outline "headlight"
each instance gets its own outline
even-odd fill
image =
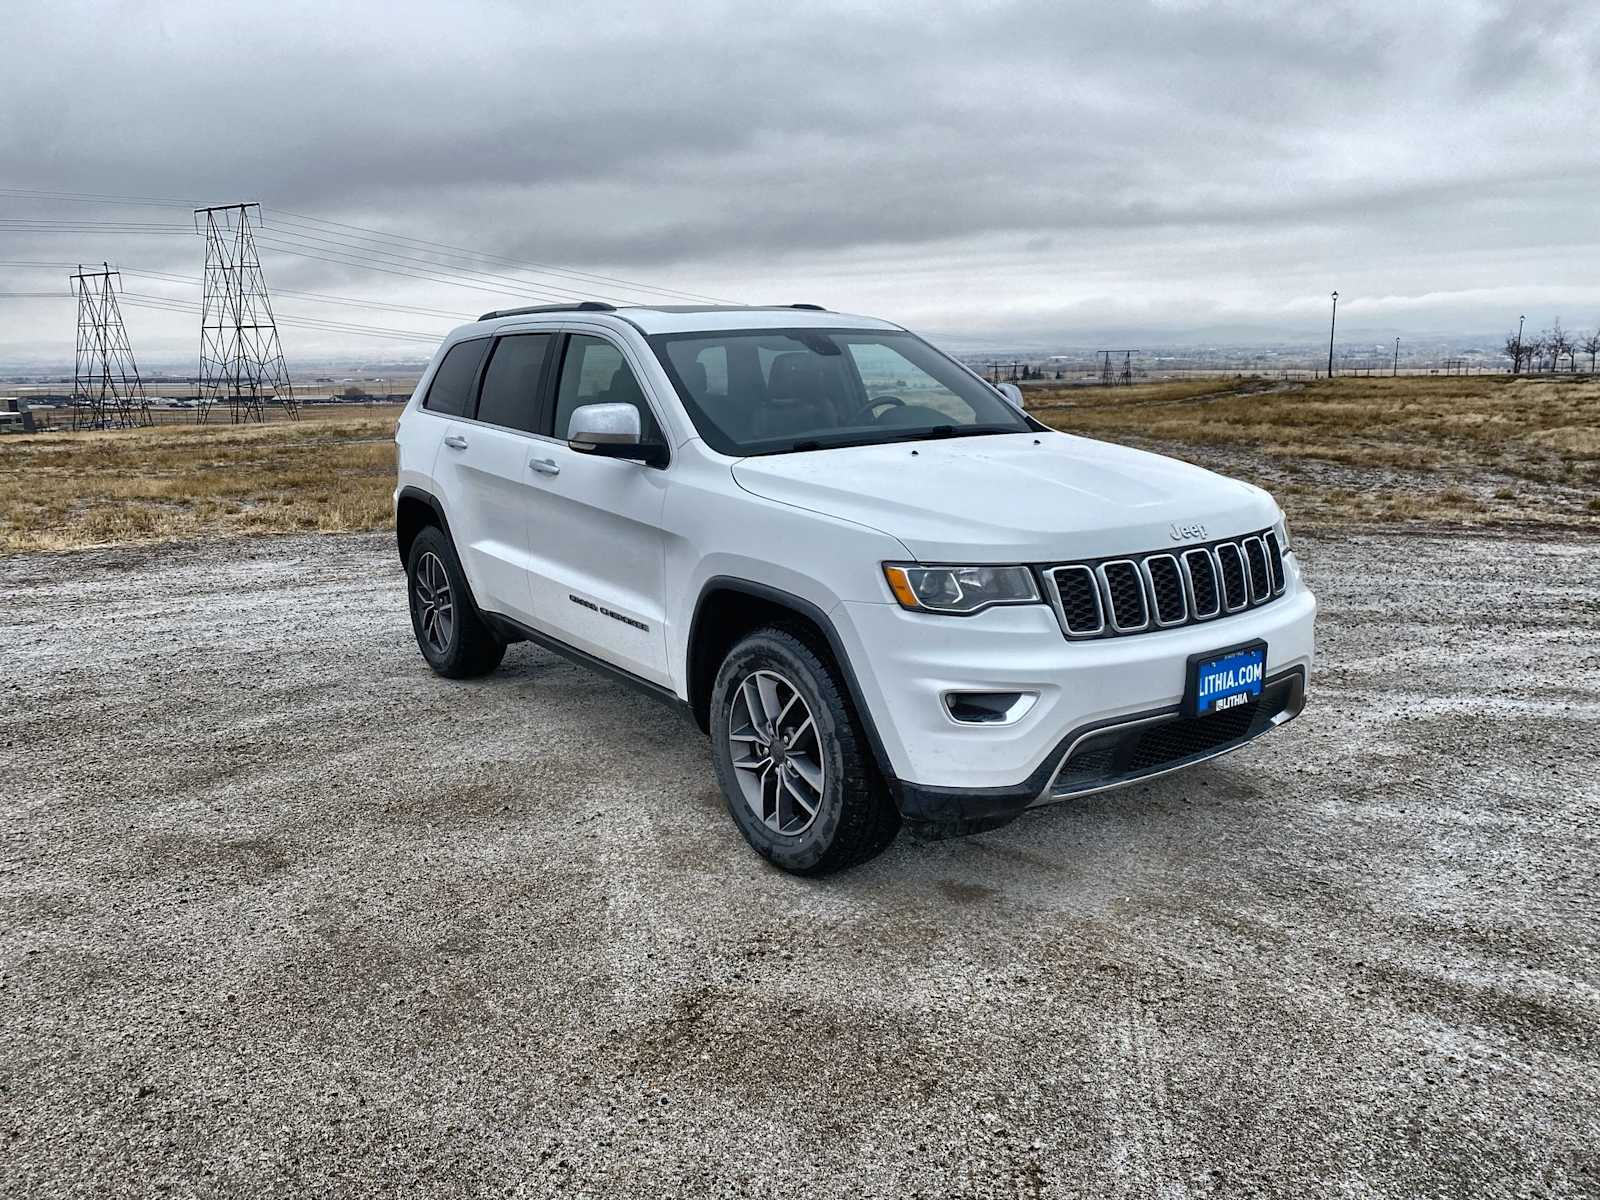
[[[885,563],[883,568],[886,579],[896,599],[904,608],[917,611],[957,614],[971,614],[996,605],[1036,603],[1039,599],[1031,570],[1022,566],[927,566]]]
[[[1281,515],[1272,529],[1277,536],[1280,548],[1283,553],[1288,553],[1290,549],[1290,539],[1285,516]]]

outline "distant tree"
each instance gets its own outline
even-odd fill
[[[1550,366],[1552,373],[1559,369],[1559,362],[1562,357],[1567,356],[1572,349],[1571,337],[1562,327],[1559,317],[1554,320],[1553,328],[1545,334],[1545,344],[1550,357]]]
[[[1543,335],[1534,335],[1531,339],[1525,340],[1525,359],[1528,371],[1537,373],[1542,363],[1545,350],[1545,339]]]
[[[1591,363],[1591,374],[1595,373],[1597,355],[1600,355],[1600,329],[1583,338],[1579,348],[1590,355]]]
[[[1504,343],[1503,352],[1513,362],[1513,374],[1520,374],[1522,367],[1522,363],[1525,352],[1525,345],[1519,336],[1514,333],[1508,333]]]
[[[368,399],[368,393],[362,388],[356,385],[350,385],[345,387],[342,393],[343,401],[349,403],[359,403]]]

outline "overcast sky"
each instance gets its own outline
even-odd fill
[[[320,225],[288,225],[287,212],[738,301],[806,301],[898,319],[952,346],[1318,339],[1334,287],[1350,336],[1501,332],[1517,322],[1600,325],[1600,156],[1593,123],[1600,94],[1600,5],[1592,3],[1065,3],[775,3],[675,0],[671,3],[207,3],[8,0],[0,59],[0,262],[96,261],[199,279],[205,243],[191,234],[16,230],[16,219],[186,223],[187,211],[20,198],[4,188],[109,194],[209,203],[259,199],[279,243],[262,251],[270,286],[465,313],[514,302],[512,297],[307,258],[342,243],[433,262],[430,252]],[[70,362],[75,312],[70,299],[0,297],[0,359]],[[154,363],[195,353],[198,317],[129,306],[135,351]],[[427,354],[426,344],[285,328],[288,358]],[[439,333],[451,318],[366,310],[280,295],[279,314]],[[0,266],[0,292],[67,289],[64,269]],[[200,288],[148,277],[124,279],[127,291],[195,301]]]

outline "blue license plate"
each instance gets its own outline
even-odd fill
[[[1185,708],[1188,715],[1199,716],[1223,712],[1248,704],[1261,695],[1264,681],[1267,652],[1266,642],[1260,640],[1224,650],[1190,657]]]

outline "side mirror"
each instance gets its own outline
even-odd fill
[[[567,432],[568,445],[572,450],[598,456],[642,461],[649,465],[664,466],[666,461],[665,447],[643,444],[639,410],[634,405],[623,403],[597,403],[578,407],[572,411]]]
[[[1020,411],[1025,410],[1025,406],[1022,391],[1014,384],[1007,382],[998,385],[998,389],[1009,402]]]

